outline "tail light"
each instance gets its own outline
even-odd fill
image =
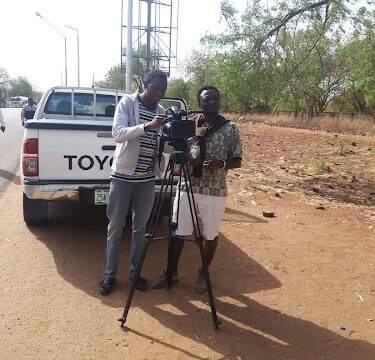
[[[38,157],[38,140],[39,139],[35,138],[24,139],[22,157],[23,175],[26,176],[38,176],[39,174]]]

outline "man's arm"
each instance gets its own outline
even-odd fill
[[[203,166],[209,170],[218,169],[223,169],[227,170],[229,169],[240,168],[241,166],[242,159],[240,158],[232,158],[225,161],[226,160],[219,160],[215,159],[211,160],[207,160],[203,162]]]
[[[232,169],[239,168],[241,167],[242,159],[240,158],[231,158],[233,159],[228,159],[225,163],[225,169]],[[224,162],[223,165],[224,167]]]
[[[3,116],[1,110],[0,111],[0,121],[1,131],[4,132],[5,132],[5,124],[6,124]]]
[[[121,143],[134,139],[143,135],[150,129],[155,129],[165,120],[165,115],[158,115],[150,122],[146,124],[142,124],[131,126],[129,126],[130,122],[129,114],[133,114],[133,105],[129,99],[120,102],[116,109],[114,117],[114,121],[112,129],[112,133],[113,137],[116,142]]]

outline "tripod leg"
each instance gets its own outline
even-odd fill
[[[167,289],[170,289],[172,282],[172,276],[173,266],[172,262],[173,262],[174,251],[174,247],[173,240],[171,234],[170,235],[168,241],[168,247],[167,266]]]
[[[139,277],[147,252],[149,246],[153,238],[151,234],[146,234],[145,239],[145,244],[144,248],[143,253],[137,265],[137,267],[134,276],[133,281],[131,281],[131,285],[128,296],[127,300],[123,313],[122,317],[121,317],[117,320],[121,322],[121,327],[124,327],[131,304],[134,294],[136,288],[135,287],[135,280]]]
[[[175,162],[175,157],[171,155],[167,166],[167,170],[164,176],[160,193],[159,198],[155,207],[152,212],[151,218],[149,222],[148,232],[145,235],[145,240],[144,249],[141,257],[139,260],[129,292],[126,304],[124,308],[123,315],[117,320],[121,322],[121,327],[124,327],[134,294],[135,290],[135,281],[140,275],[141,271],[147,252],[149,246],[153,239],[153,235],[156,227],[157,221],[163,201],[168,190],[168,186],[170,185],[172,190],[172,185],[173,175],[172,173]],[[166,186],[165,181],[167,178],[167,174],[169,170],[169,178]]]
[[[175,231],[178,226],[179,213],[180,205],[180,199],[179,195],[181,192],[181,185],[183,173],[183,164],[180,163],[181,167],[181,171],[179,177],[178,188],[176,192],[177,201],[176,214],[176,218],[174,223],[172,223],[171,218],[171,213],[170,216],[169,239],[168,246],[167,269],[166,278],[167,276],[167,284],[166,286],[169,290],[172,284],[173,271],[177,269],[179,258],[182,250],[184,239],[177,239],[175,236]],[[170,198],[172,199],[172,187],[171,190]]]
[[[201,237],[198,243],[202,262],[201,274],[202,273],[205,279],[207,285],[207,289],[212,316],[215,329],[217,330],[219,325],[221,324],[221,321],[217,318],[216,308],[213,295],[211,283],[208,270],[208,265],[206,256],[203,245],[203,241]]]
[[[208,264],[205,252],[203,245],[203,240],[200,231],[196,206],[193,194],[193,190],[191,184],[190,175],[188,169],[187,164],[184,164],[183,168],[183,172],[185,177],[186,185],[186,190],[188,194],[189,204],[194,230],[195,238],[195,242],[198,244],[200,252],[202,263],[202,267],[201,272],[206,280],[207,288],[213,321],[216,331],[221,323],[217,316],[216,308],[209,275],[208,268]]]
[[[177,270],[180,257],[184,244],[184,238],[173,236],[172,235],[169,239],[170,243],[170,249],[168,253],[167,274],[167,288],[168,290],[171,286],[173,282],[173,274],[177,275]]]
[[[169,186],[172,192],[173,173],[173,169],[175,164],[175,159],[174,155],[171,155],[164,176],[161,186],[159,195],[156,200],[155,205],[152,211],[147,232],[153,234],[155,231],[158,221],[163,203],[166,198],[166,193],[167,195]],[[168,173],[169,175],[167,179]]]

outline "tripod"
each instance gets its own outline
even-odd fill
[[[208,270],[208,266],[203,245],[203,240],[199,227],[197,211],[193,194],[188,166],[186,159],[186,144],[183,142],[172,144],[176,150],[170,156],[164,178],[165,181],[168,177],[168,182],[163,181],[158,199],[152,213],[147,232],[145,235],[145,241],[144,250],[138,263],[134,277],[135,280],[140,274],[147,252],[149,245],[155,240],[168,239],[167,276],[167,289],[171,288],[172,282],[173,238],[173,234],[178,225],[178,219],[180,204],[181,179],[185,179],[186,191],[188,196],[189,208],[194,230],[194,241],[199,247],[202,264],[202,273],[206,281],[207,289],[214,327],[216,331],[221,323],[217,316],[215,304]],[[171,214],[169,214],[169,235],[165,237],[154,238],[154,234],[162,206],[168,193],[168,188],[170,189],[169,194],[170,205],[172,201],[173,170],[176,165],[180,165],[179,185],[177,194],[178,198],[177,209],[177,223],[171,222]],[[134,294],[135,290],[135,281],[132,281],[127,300],[122,317],[117,320],[121,322],[121,327],[124,327]]]

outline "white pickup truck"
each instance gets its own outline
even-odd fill
[[[38,223],[48,218],[48,201],[77,201],[99,205],[106,205],[108,200],[110,168],[115,147],[115,143],[112,137],[112,124],[115,107],[125,92],[111,89],[67,87],[55,87],[48,90],[43,96],[32,119],[26,121],[21,156],[21,179],[23,191],[23,214],[25,222],[29,224]],[[181,99],[174,99],[166,98],[161,102],[166,108],[173,107],[186,111],[186,103]],[[161,178],[156,180],[156,195],[158,195],[162,182],[168,180],[169,176],[164,179],[163,173]]]

